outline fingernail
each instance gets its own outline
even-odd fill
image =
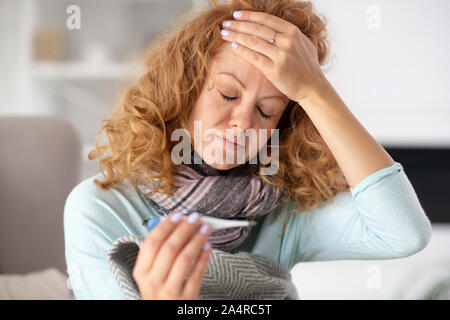
[[[221,30],[221,35],[225,36],[229,35],[229,31],[227,30]]]
[[[171,216],[171,221],[175,222],[179,222],[183,217],[183,214],[179,212]]]
[[[230,27],[231,25],[231,21],[224,21],[222,24],[222,26],[226,27]]]
[[[208,242],[206,242],[203,247],[204,250],[208,250],[211,246],[212,245]]]
[[[203,224],[200,230],[200,233],[204,234],[208,232],[207,231],[209,230],[209,225],[207,224]]]
[[[236,18],[241,18],[242,16],[242,12],[240,11],[234,11],[233,13],[233,17]]]
[[[146,226],[148,230],[149,231],[150,231],[160,222],[160,218],[158,217],[154,217],[150,219],[149,219],[146,224]]]
[[[199,219],[200,215],[196,212],[195,212],[191,214],[190,215],[188,219],[188,222],[192,224],[196,222]]]

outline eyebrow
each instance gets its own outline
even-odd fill
[[[225,72],[220,72],[217,74],[222,74],[231,76],[232,77],[237,81],[244,90],[246,90],[246,89],[245,85],[232,73],[228,72],[223,71]],[[260,99],[263,100],[261,99],[275,98],[282,99],[284,103],[285,99],[286,100],[283,96],[275,95],[270,95],[272,96],[267,96]]]

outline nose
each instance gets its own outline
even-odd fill
[[[228,123],[228,128],[232,128],[236,127],[245,131],[253,126],[253,111],[254,113],[253,106],[249,103],[240,103],[234,107],[230,112],[230,117]]]

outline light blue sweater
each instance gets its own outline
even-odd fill
[[[334,260],[361,260],[390,259],[410,256],[426,247],[431,237],[431,225],[401,164],[397,162],[391,166],[378,171],[365,178],[349,192],[338,193],[331,202],[325,202],[314,209],[299,213],[295,212],[290,215],[286,234],[282,237],[286,213],[296,205],[292,201],[261,218],[239,250],[248,251],[265,256],[290,269],[300,262]],[[74,293],[76,299],[125,299],[114,279],[107,261],[107,252],[113,241],[125,235],[137,235],[145,237],[148,233],[141,221],[159,213],[146,206],[127,179],[118,187],[106,190],[97,189],[93,182],[94,179],[104,180],[100,173],[82,181],[71,192],[66,201],[64,212],[65,256],[69,275]]]

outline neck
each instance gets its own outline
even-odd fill
[[[252,165],[247,162],[231,169],[221,170],[214,168],[205,162],[194,149],[191,153],[191,163],[187,165],[189,166],[198,172],[206,176],[225,176],[237,174],[243,174],[256,173],[257,169],[257,165]],[[194,163],[194,159],[195,155],[201,159],[201,163],[199,164]]]

